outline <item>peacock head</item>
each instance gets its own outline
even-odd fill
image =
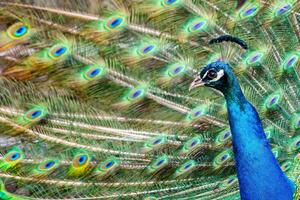
[[[191,90],[194,88],[201,86],[205,86],[213,88],[218,90],[224,93],[226,90],[232,83],[234,79],[234,76],[228,64],[224,62],[220,61],[216,61],[211,63],[204,67],[194,80],[190,85],[189,90]]]

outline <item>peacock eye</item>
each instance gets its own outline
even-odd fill
[[[213,79],[217,77],[217,72],[214,70],[209,70],[207,74],[208,78]]]

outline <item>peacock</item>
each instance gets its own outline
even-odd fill
[[[116,0],[0,0],[0,199],[7,200],[63,199],[70,200],[121,199],[167,200],[171,199],[232,200],[300,200],[300,192],[300,3],[294,0]]]
[[[238,178],[239,179],[240,191],[242,199],[292,199],[294,192],[295,186],[284,174],[271,150],[261,124],[261,121],[255,109],[245,98],[238,83],[238,82],[227,64],[221,61],[212,63],[203,69],[199,76],[192,82],[190,89],[203,85],[205,85],[220,90],[226,99],[229,121],[232,134],[233,147]],[[272,181],[267,180],[272,176]]]

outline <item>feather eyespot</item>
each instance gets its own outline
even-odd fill
[[[295,136],[297,137],[292,138],[288,146],[288,151],[291,152],[295,151],[299,149],[300,149],[300,136]]]
[[[266,99],[265,105],[266,103],[266,108],[268,109],[272,109],[276,108],[278,104],[279,104],[281,100],[281,96],[280,93],[275,93],[271,95]]]
[[[60,59],[64,57],[69,53],[69,49],[68,46],[61,44],[57,44],[50,48],[49,53],[48,52],[49,57],[55,60],[56,60]]]
[[[181,152],[181,154],[188,154],[192,152],[197,149],[199,149],[199,146],[200,148],[203,141],[203,138],[201,137],[195,137],[191,139],[186,142],[183,146]]]
[[[9,162],[12,161],[16,161],[21,158],[21,154],[18,152],[13,152],[9,153],[6,157],[5,155],[5,160]]]
[[[10,159],[12,161],[14,161],[20,157],[20,153],[16,153],[12,155]]]
[[[228,184],[232,183],[234,180],[235,179],[231,179],[227,181]]]
[[[251,8],[247,10],[244,12],[244,16],[248,16],[254,13],[257,9],[258,8],[253,7],[255,8]]]
[[[213,162],[213,164],[214,168],[218,168],[222,166],[222,165],[230,160],[231,160],[232,156],[232,151],[230,150],[226,150],[220,153],[220,154],[216,156]]]
[[[46,116],[47,112],[46,111],[43,107],[37,106],[36,107],[30,110],[25,113],[23,118],[25,121],[26,122],[33,122],[38,121],[42,119]]]
[[[79,161],[80,164],[83,164],[86,160],[87,159],[86,156],[82,155],[84,156],[80,156]]]
[[[191,167],[193,165],[191,164],[186,164],[188,165],[184,166],[184,169],[187,169]]]
[[[153,144],[154,145],[160,144],[159,143],[163,140],[160,139],[158,139],[154,141]]]
[[[7,33],[10,38],[14,39],[18,40],[16,39],[21,39],[29,35],[30,31],[30,27],[26,24],[21,23],[18,23],[14,24],[8,28]]]
[[[84,154],[83,154],[76,156],[73,160],[73,166],[76,167],[81,167],[88,163],[90,159],[88,155]]]
[[[51,161],[47,163],[46,162],[45,169],[47,169],[51,167],[55,164],[53,161]]]
[[[161,3],[163,6],[169,6],[177,4],[179,1],[180,0],[162,0]]]
[[[47,160],[43,162],[37,166],[38,167],[33,170],[33,176],[39,177],[43,177],[48,175],[54,171],[59,165],[59,161],[57,160]]]
[[[142,91],[140,90],[135,91],[132,95],[132,98],[136,98],[142,94]]]
[[[204,105],[200,106],[199,106],[190,111],[187,115],[187,120],[189,121],[193,121],[199,119],[205,115],[206,113],[206,106],[202,106]]]
[[[159,160],[156,164],[156,166],[159,166],[165,162],[165,160]]]
[[[276,10],[276,16],[279,16],[287,13],[292,7],[290,4],[286,4],[280,7]]]
[[[146,95],[146,90],[143,88],[142,88],[138,87],[140,88],[135,88],[131,89],[127,95],[126,96],[126,100],[130,102],[132,102],[138,100],[142,98]]]
[[[168,4],[172,4],[176,2],[178,0],[165,0],[165,3]]]
[[[188,146],[190,148],[194,148],[195,147],[199,144],[201,143],[201,139],[198,137],[194,138],[192,140],[188,141],[187,147]]]
[[[175,175],[175,177],[181,176],[183,175],[187,175],[191,173],[194,169],[196,169],[197,164],[194,160],[190,160],[186,162],[179,167],[176,171],[174,175]]]
[[[281,164],[281,167],[282,171],[286,172],[287,171],[291,168],[292,164],[292,162],[290,161],[285,161],[285,162]]]
[[[184,69],[184,67],[182,66],[176,66],[175,69],[174,69],[171,71],[169,73],[170,76],[175,76],[182,72]]]
[[[207,19],[200,17],[190,18],[184,25],[183,28],[184,34],[188,34],[185,36],[187,36],[199,33],[203,31],[207,28]]]
[[[22,26],[14,32],[14,36],[19,37],[24,35],[24,33],[25,35],[28,29],[26,26]]]
[[[82,152],[78,154],[73,158],[72,165],[70,167],[68,174],[70,176],[80,176],[87,173],[90,170],[89,167],[91,159],[90,155],[84,152]]]
[[[48,160],[39,165],[38,169],[40,170],[38,171],[43,171],[47,172],[52,170],[56,168],[59,164],[59,162],[55,160]]]
[[[83,78],[89,81],[91,81],[104,76],[106,73],[106,72],[105,68],[99,65],[89,65],[85,67],[84,68],[82,74]]]
[[[191,23],[188,27],[188,31],[192,33],[201,31],[204,27],[206,23],[206,21],[202,19],[199,20],[201,21],[197,20],[196,22],[196,20]]]
[[[230,132],[226,132],[226,133],[223,138],[223,139],[227,139],[230,135],[231,133]]]
[[[117,19],[113,19],[109,25],[110,28],[114,28],[120,25],[123,21],[123,19],[121,18],[115,18]]]
[[[54,52],[54,56],[57,57],[61,55],[66,52],[67,48],[65,47],[61,47]]]
[[[173,78],[178,77],[184,74],[186,67],[181,63],[175,63],[177,64],[173,64],[169,66],[168,66],[165,72],[165,76],[168,77]]]
[[[288,59],[287,66],[293,65],[292,64],[296,61],[296,57],[292,57],[289,61]]]
[[[39,110],[35,111],[32,113],[31,112],[29,117],[33,118],[33,119],[37,117],[42,113],[40,112],[42,111]]]
[[[105,166],[106,170],[107,169],[111,168],[114,164],[114,163],[115,162],[112,161],[108,162]]]
[[[167,155],[164,155],[160,157],[153,161],[147,168],[148,173],[153,173],[158,171],[165,167],[169,164],[169,157],[168,159]]]
[[[202,27],[202,26],[206,23],[202,21],[200,22],[199,22],[195,24],[191,27],[191,30],[194,31]]]
[[[193,147],[199,142],[196,140],[194,141],[190,144],[190,147]]]
[[[256,51],[258,52],[254,52],[249,55],[246,59],[246,64],[251,65],[257,64],[258,63],[263,59],[264,55],[262,52]]]
[[[174,74],[178,74],[183,68],[184,67],[180,66],[176,68],[175,68],[173,72]]]
[[[217,146],[220,145],[227,143],[227,141],[229,141],[232,135],[231,136],[231,132],[230,130],[226,130],[222,132],[216,137],[216,138],[215,142]]]
[[[253,15],[257,10],[257,8],[255,7],[252,8],[248,9],[243,13],[244,18],[245,17],[247,17]]]
[[[298,148],[300,147],[300,139],[296,141],[295,140],[294,145],[297,149]]]
[[[91,79],[92,78],[99,74],[101,71],[101,69],[97,68],[98,69],[94,69],[90,74]]]
[[[219,159],[222,161],[226,160],[228,156],[229,155],[224,155]]]
[[[258,60],[259,56],[260,55],[256,55],[250,59],[250,62],[256,62]]]
[[[107,28],[105,29],[112,30],[117,29],[123,27],[125,23],[125,19],[124,17],[116,16],[111,18],[107,21],[107,22],[105,26]]]
[[[292,127],[293,129],[298,130],[300,127],[300,114],[295,114],[292,119],[291,121]]]
[[[115,159],[109,159],[107,160],[102,163],[101,164],[99,170],[102,171],[109,171],[113,170],[119,166],[120,165],[120,161]]]
[[[282,67],[283,65],[283,70],[287,70],[286,71],[291,69],[295,66],[299,59],[299,56],[297,54],[293,54],[291,55],[283,62]]]
[[[155,47],[155,45],[148,45],[144,46],[142,49],[141,47],[140,54],[140,55],[144,55],[151,54],[153,51],[154,53]]]
[[[0,161],[0,171],[4,171],[4,172],[9,169],[12,168],[21,162],[21,160],[25,157],[23,152],[17,147],[13,147],[13,149],[12,149],[5,154],[1,163],[1,159]]]
[[[196,117],[200,116],[202,112],[200,111],[196,111],[194,114],[195,118]]]
[[[260,6],[258,3],[247,3],[249,4],[244,4],[244,5],[240,10],[238,13],[239,18],[243,20],[244,19],[245,19],[255,16],[259,10]]]
[[[100,163],[94,172],[95,175],[99,178],[104,178],[113,174],[119,169],[121,163],[120,160],[115,159],[113,158],[114,159],[110,159],[103,161],[105,162]]]
[[[145,142],[144,146],[143,147],[143,151],[146,152],[157,150],[162,148],[166,145],[168,141],[166,136],[159,136],[155,138],[150,140],[150,141]]]
[[[236,183],[237,181],[237,177],[234,176],[230,176],[230,177],[223,181],[219,186],[220,189],[225,189],[230,187]]]

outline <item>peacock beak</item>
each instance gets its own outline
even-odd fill
[[[205,83],[198,75],[190,85],[189,90],[190,91],[194,88],[201,86],[203,86]]]

